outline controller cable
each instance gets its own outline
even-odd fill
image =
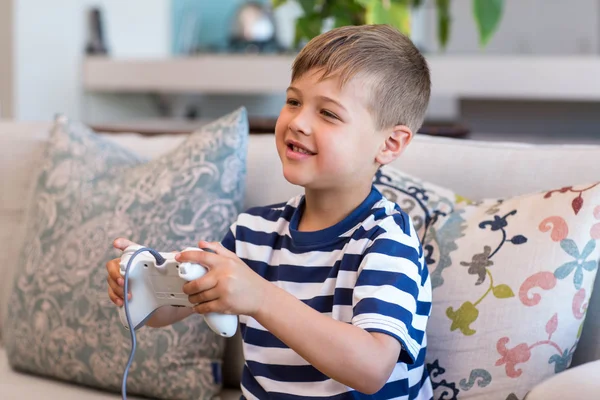
[[[147,251],[151,253],[154,257],[156,259],[157,265],[161,265],[165,263],[166,259],[155,250],[147,247],[143,247],[134,252],[128,261],[124,276],[124,307],[131,338],[131,343],[132,343],[130,355],[125,369],[123,374],[122,383],[122,400],[127,400],[126,388],[128,373],[134,358],[136,347],[136,334],[131,319],[129,310],[128,289],[129,270],[135,257],[140,253]]]

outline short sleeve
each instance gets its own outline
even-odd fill
[[[403,347],[398,360],[412,365],[417,359],[422,347],[426,344],[425,331],[431,308],[431,290],[427,269],[424,263],[423,250],[413,228],[406,232],[399,228],[380,234],[367,249],[359,266],[357,280],[353,292],[353,315],[352,324],[367,331],[385,333],[399,340]]]
[[[221,241],[221,243],[224,247],[230,251],[235,253],[236,251],[236,238],[235,234],[237,225],[237,222],[234,222],[230,227],[226,233]]]

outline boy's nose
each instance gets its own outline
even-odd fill
[[[302,116],[302,114],[299,114],[290,122],[289,127],[292,132],[298,134],[309,135],[312,133],[312,129],[310,127],[310,123],[307,118]]]

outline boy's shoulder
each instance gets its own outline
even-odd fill
[[[352,249],[364,256],[371,253],[377,253],[382,255],[404,257],[408,255],[414,256],[415,264],[421,269],[419,260],[422,254],[423,250],[422,244],[411,218],[399,205],[389,200],[383,195],[372,207],[370,215],[365,218],[360,226],[352,234],[352,242],[356,244]]]
[[[262,206],[255,206],[247,209],[238,215],[238,224],[255,220],[257,218],[268,221],[277,222],[280,218],[289,221],[301,200],[301,195],[298,195],[285,202],[276,203]]]
[[[362,226],[364,233],[373,232],[404,235],[411,236],[415,235],[413,222],[409,215],[397,204],[389,200],[383,195],[373,206],[369,215],[362,221]]]

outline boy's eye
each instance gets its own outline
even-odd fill
[[[293,99],[289,99],[285,102],[289,105],[292,106],[299,106],[300,104],[297,100]]]
[[[324,116],[328,118],[337,119],[339,119],[339,117],[331,112],[326,110],[322,110],[321,113]]]

